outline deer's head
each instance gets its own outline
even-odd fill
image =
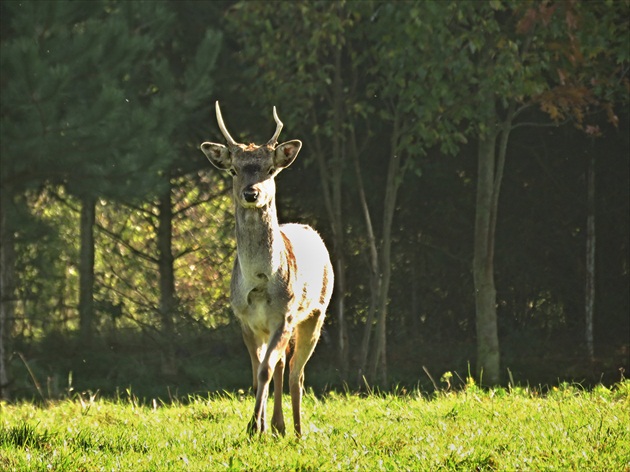
[[[277,126],[274,135],[266,144],[260,146],[253,144],[246,145],[238,143],[233,139],[227,130],[223,121],[218,100],[216,106],[216,114],[219,127],[227,142],[227,146],[220,144],[208,142],[201,143],[201,149],[213,165],[219,169],[228,171],[233,176],[233,187],[234,197],[237,204],[246,208],[261,208],[272,202],[275,195],[275,176],[294,161],[302,145],[300,140],[292,140],[278,145],[277,141],[283,126],[274,107],[273,114]]]

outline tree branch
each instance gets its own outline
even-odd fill
[[[573,119],[569,118],[561,122],[549,122],[545,123],[529,122],[523,122],[517,123],[511,126],[510,131],[522,127],[542,127],[540,128],[549,127],[559,127],[569,123]]]
[[[226,186],[226,187],[219,192],[218,193],[210,194],[205,198],[194,202],[177,210],[173,212],[173,218],[174,218],[187,211],[198,206],[211,201],[221,196],[224,196],[230,192],[230,188]]]
[[[159,263],[158,259],[151,256],[139,250],[134,247],[129,243],[123,239],[120,235],[113,232],[103,226],[99,222],[95,223],[95,228],[109,237],[113,240],[121,244],[134,254],[142,259],[155,264]]]

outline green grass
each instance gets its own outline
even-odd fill
[[[304,438],[266,436],[249,438],[245,430],[253,405],[253,398],[240,394],[213,395],[207,398],[192,397],[183,402],[164,404],[152,401],[140,402],[131,395],[116,401],[82,397],[37,406],[30,403],[0,404],[0,470],[85,471],[319,470],[549,470],[630,471],[630,381],[625,380],[610,389],[600,386],[588,391],[566,383],[545,393],[527,388],[483,390],[471,382],[461,392],[444,392],[429,398],[416,392],[363,396],[330,392],[325,396],[306,395],[303,407]],[[285,415],[289,417],[288,396],[285,400]]]

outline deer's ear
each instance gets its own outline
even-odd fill
[[[222,170],[228,170],[231,166],[231,160],[228,148],[221,144],[214,143],[208,142],[203,142],[200,147],[202,151],[213,165],[218,168]]]
[[[275,150],[274,163],[277,168],[285,168],[292,164],[301,148],[302,144],[300,140],[293,140],[281,144],[277,146]]]

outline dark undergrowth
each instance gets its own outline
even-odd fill
[[[251,365],[237,325],[230,325],[214,330],[202,331],[177,338],[175,344],[176,371],[165,372],[162,348],[155,339],[137,331],[121,331],[97,337],[88,346],[69,335],[51,334],[37,342],[15,342],[12,360],[13,381],[11,388],[12,398],[39,401],[68,398],[79,392],[112,399],[134,395],[139,398],[155,398],[165,402],[215,392],[247,392],[251,384]],[[424,340],[397,340],[388,346],[389,381],[387,385],[377,385],[351,368],[345,379],[340,370],[331,336],[324,335],[306,369],[306,385],[317,394],[333,391],[396,392],[421,391],[429,395],[436,391],[465,388],[468,377],[474,376],[475,343],[432,344]],[[520,339],[518,343],[507,340],[503,344],[503,386],[532,386],[543,392],[562,383],[576,384],[588,389],[596,385],[610,386],[621,380],[629,369],[628,346],[600,350],[603,354],[594,362],[587,361],[572,343],[532,341],[528,349],[526,339]],[[356,364],[356,357],[351,357],[351,365]],[[483,385],[483,378],[475,380]]]

